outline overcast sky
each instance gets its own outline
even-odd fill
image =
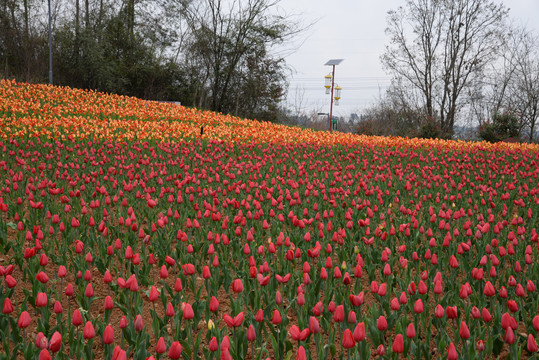
[[[287,103],[291,106],[301,106],[307,111],[313,109],[318,112],[329,112],[329,95],[324,94],[324,76],[330,72],[331,67],[323,65],[330,59],[341,58],[345,60],[336,67],[335,81],[343,88],[340,106],[334,108],[334,115],[348,116],[353,112],[359,113],[374,100],[389,83],[390,78],[384,71],[380,63],[380,56],[388,42],[385,33],[387,11],[406,4],[404,0],[281,0],[280,5],[284,12],[297,15],[305,24],[318,20],[306,34],[301,36],[306,37],[303,43],[294,44],[298,49],[286,56],[287,63],[294,71],[290,79],[290,85]],[[504,4],[511,9],[510,14],[511,18],[524,24],[535,31],[539,31],[539,0],[504,0]]]

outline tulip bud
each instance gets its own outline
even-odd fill
[[[250,323],[247,333],[247,337],[248,341],[252,342],[252,341],[256,340],[256,333],[253,325],[251,324]]]
[[[536,353],[538,350],[538,346],[534,337],[532,334],[530,334],[528,335],[527,346],[527,350],[531,353]]]
[[[165,341],[163,337],[160,337],[157,343],[156,347],[156,351],[158,354],[162,354],[166,352],[166,345]]]
[[[180,359],[183,348],[179,341],[176,341],[171,344],[171,346],[168,355],[169,358],[174,360],[175,359]]]
[[[84,339],[92,339],[94,336],[95,338],[95,331],[94,327],[90,321],[87,321],[86,325],[84,327],[83,331],[83,335]]]
[[[480,352],[484,351],[485,347],[485,345],[483,341],[484,340],[478,340],[476,344],[476,349],[479,353]]]
[[[455,347],[454,343],[450,343],[448,347],[447,358],[449,360],[458,360],[458,354]]]
[[[112,326],[108,325],[107,325],[104,330],[103,335],[103,342],[106,346],[107,345],[111,344],[114,340],[114,330]]]
[[[6,297],[4,300],[3,308],[2,312],[4,313],[2,314],[9,314],[13,312],[14,310],[12,303],[10,299],[11,298]]]
[[[354,340],[352,332],[351,333],[350,329],[345,329],[344,334],[343,332],[342,344],[343,348],[348,349],[353,348],[355,345],[355,340]]]
[[[395,353],[402,353],[404,349],[404,342],[402,334],[397,334],[394,340],[392,347],[392,351]]]
[[[49,343],[49,350],[54,353],[55,353],[59,351],[62,345],[62,337],[61,335],[57,330],[52,336]]]
[[[383,331],[385,331],[387,328],[387,322],[384,316],[380,316],[377,320],[377,326],[378,330]]]
[[[210,351],[212,352],[216,352],[219,348],[217,340],[215,336],[211,338],[208,346]]]
[[[320,329],[319,323],[317,318],[313,316],[312,315],[309,319],[309,331],[314,334],[319,333]]]
[[[139,332],[143,330],[143,322],[142,318],[140,314],[138,314],[135,318],[134,326],[136,331]]]
[[[120,318],[119,326],[121,329],[125,329],[127,326],[128,325],[126,316],[122,316],[121,320]]]

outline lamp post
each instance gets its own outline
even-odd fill
[[[329,131],[333,130],[332,129],[332,118],[333,102],[336,101],[335,105],[337,105],[340,98],[341,87],[337,86],[335,89],[335,81],[334,83],[335,75],[335,66],[340,64],[344,59],[331,59],[324,65],[332,66],[332,73],[325,76],[325,82],[326,94],[328,94],[331,87],[330,113],[329,114]],[[337,92],[334,99],[334,89]]]

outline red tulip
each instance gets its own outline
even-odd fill
[[[450,360],[458,360],[458,354],[456,350],[455,345],[452,343],[450,343],[448,347],[447,355],[447,359]]]
[[[355,345],[355,343],[352,332],[351,333],[350,329],[345,329],[344,334],[343,332],[342,344],[343,348],[348,349],[353,348]]]
[[[364,340],[366,336],[365,330],[365,326],[364,322],[361,322],[356,325],[356,326],[353,333],[353,337],[356,342],[359,342]]]
[[[416,334],[414,324],[412,323],[410,323],[407,328],[406,336],[409,338],[414,338]]]
[[[506,302],[509,309],[513,313],[518,311],[519,307],[515,300],[507,300],[507,302]]]
[[[232,284],[232,291],[236,293],[241,293],[243,290],[243,285],[241,279],[235,279]]]
[[[256,340],[256,333],[253,325],[251,323],[248,328],[247,335],[247,340],[251,342],[255,340]]]
[[[274,309],[271,321],[273,325],[279,325],[281,322],[282,321],[280,312],[276,309]]]
[[[506,329],[504,337],[504,341],[509,344],[513,344],[514,343],[516,339],[512,328],[510,326]]]
[[[10,288],[10,289],[16,286],[17,285],[17,281],[10,275],[6,275],[8,276],[5,276],[5,282],[8,288]]]
[[[387,328],[387,322],[384,316],[380,316],[377,320],[377,326],[378,330],[383,331],[385,331]]]
[[[219,348],[217,340],[217,339],[215,336],[211,338],[209,342],[208,347],[211,352],[216,352]]]
[[[228,336],[226,335],[225,335],[222,340],[221,342],[220,349],[223,350],[221,351],[230,349],[230,340]]]
[[[84,339],[92,339],[94,336],[95,338],[95,332],[93,324],[89,321],[88,320],[84,327],[83,331],[83,335]]]
[[[107,310],[111,310],[113,307],[113,301],[111,297],[107,295],[105,298],[104,303],[104,309]]]
[[[113,349],[112,360],[127,360],[127,356],[126,351],[122,350],[119,346],[117,346]]]
[[[41,292],[37,294],[36,299],[36,307],[40,308],[42,307],[46,307],[48,302],[47,296],[46,293]]]
[[[230,327],[240,327],[244,319],[244,312],[241,312],[233,318],[229,315],[227,314],[223,314],[223,319],[229,328]]]
[[[142,331],[144,326],[143,325],[143,320],[141,315],[139,314],[135,317],[134,326],[136,331],[138,332]]]
[[[259,323],[263,321],[264,319],[264,317],[262,309],[259,309],[256,314],[255,317],[255,321],[259,322]]]
[[[485,347],[485,345],[483,341],[484,340],[478,340],[476,343],[476,349],[479,353],[480,352],[484,351]]]
[[[169,274],[167,269],[166,266],[167,265],[162,265],[161,269],[160,270],[160,277],[161,279],[165,279],[168,278]]]
[[[537,315],[535,316],[534,317],[532,321],[532,324],[534,329],[539,332],[539,315]]]
[[[307,359],[306,352],[303,346],[300,346],[298,349],[297,355],[296,356],[296,360],[305,360]]]
[[[204,279],[208,279],[211,278],[211,274],[210,270],[208,266],[204,266],[203,270],[202,275]]]
[[[183,286],[180,278],[178,278],[175,280],[174,291],[178,293],[182,291],[183,290]]]
[[[3,309],[3,314],[9,314],[13,312],[14,310],[12,303],[10,299],[11,298],[6,297],[4,300]]]
[[[39,332],[36,336],[35,343],[36,347],[37,347],[41,349],[46,349],[48,346],[48,341],[44,334],[41,332]]]
[[[483,321],[488,322],[490,322],[492,318],[492,317],[488,309],[484,308],[482,310],[482,317]]]
[[[70,283],[68,283],[65,290],[65,295],[69,297],[71,297],[74,293],[73,285]]]
[[[339,323],[344,321],[344,306],[342,305],[340,305],[336,307],[336,311],[335,309],[333,320],[335,320],[333,321]]]
[[[155,286],[151,286],[149,296],[149,300],[152,302],[158,301],[160,293],[159,292]]]
[[[217,312],[219,307],[219,302],[215,296],[212,296],[209,303],[209,310],[212,312]]]
[[[294,325],[289,329],[289,333],[293,340],[298,341],[304,341],[308,336],[310,332],[308,328],[304,329],[305,330],[300,330],[298,326]]]
[[[174,341],[171,345],[169,350],[168,357],[171,359],[180,359],[183,348],[179,341]]]
[[[534,353],[538,351],[538,346],[534,337],[532,334],[529,334],[528,336],[527,345],[527,349],[530,353]]]
[[[397,334],[394,340],[392,347],[392,351],[395,353],[402,353],[404,349],[404,342],[402,334]]]
[[[121,320],[120,318],[119,326],[121,329],[125,329],[127,327],[128,323],[126,316],[122,316]]]
[[[77,309],[75,310],[74,311],[72,317],[72,324],[77,327],[81,325],[82,325],[83,321],[82,316],[79,310]]]
[[[447,316],[449,319],[453,319],[457,318],[457,306],[447,306],[446,310]]]
[[[194,312],[192,307],[191,304],[187,303],[184,303],[183,315],[183,319],[188,320],[190,320],[194,318]]]
[[[310,316],[309,321],[309,332],[315,334],[320,332],[320,328],[319,323],[317,318],[313,316]]]
[[[18,327],[23,329],[29,326],[31,322],[31,319],[29,314],[27,311],[23,311],[20,315],[18,321]]]
[[[93,284],[89,283],[86,288],[84,293],[85,297],[93,297],[94,292],[93,289],[92,285]]]
[[[421,299],[417,299],[414,305],[414,312],[417,314],[419,314],[423,312],[424,311],[424,307],[423,303]]]
[[[114,330],[112,326],[108,325],[107,325],[104,330],[103,335],[103,343],[107,345],[111,344],[114,340]]]
[[[44,284],[48,282],[49,279],[45,272],[38,272],[40,273],[36,274],[36,280]]]
[[[466,325],[465,321],[462,321],[460,327],[459,331],[459,335],[462,339],[467,340],[470,336],[470,332],[467,325]]]
[[[48,349],[42,349],[38,357],[38,360],[51,360],[52,358],[50,354],[47,350]]]
[[[354,294],[349,295],[349,300],[353,306],[357,306],[355,307],[362,305],[364,301],[364,294],[365,293],[361,292],[357,295],[352,295]]]
[[[156,347],[156,351],[158,354],[162,354],[166,352],[166,345],[165,341],[163,337],[160,337],[157,343]]]

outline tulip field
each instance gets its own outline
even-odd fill
[[[538,359],[539,318],[539,145],[372,137],[315,131],[255,121],[175,105],[89,91],[0,80],[0,359],[507,359]]]

